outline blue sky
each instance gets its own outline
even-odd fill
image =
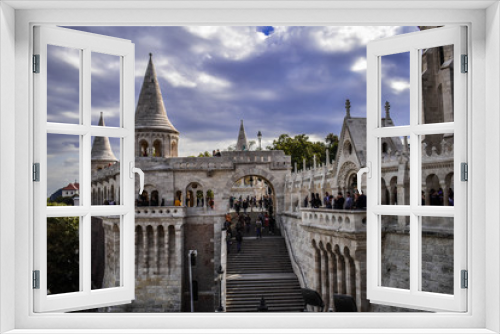
[[[153,58],[169,119],[180,132],[179,156],[197,155],[201,151],[223,150],[236,142],[240,119],[244,120],[248,140],[255,140],[258,130],[263,133],[263,147],[283,133],[293,135],[305,133],[315,140],[323,140],[329,132],[339,134],[345,113],[344,104],[347,97],[351,102],[351,116],[366,117],[366,44],[372,40],[417,31],[418,27],[332,27],[268,26],[264,27],[191,26],[187,27],[70,27],[78,30],[127,39],[136,44],[136,70],[135,93],[137,101],[150,53]],[[53,46],[49,60],[48,120],[60,122],[77,122],[78,90],[78,52]],[[104,111],[106,126],[118,125],[119,85],[118,58],[112,56],[92,54],[92,123],[97,124],[100,112]],[[396,55],[382,59],[383,71],[382,99],[391,101],[391,113],[396,124],[406,123],[409,98],[408,81],[408,60],[406,55]],[[77,179],[78,173],[66,164],[63,171],[53,166],[53,178],[49,177],[49,193]],[[50,151],[67,152],[69,147],[79,149],[77,145],[66,137],[67,148],[62,147],[56,136],[49,138],[49,162],[61,166],[64,161],[63,153],[50,160]],[[118,149],[114,149],[115,155],[119,157]]]

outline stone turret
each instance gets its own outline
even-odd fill
[[[249,146],[245,131],[243,123],[243,120],[241,120],[237,143],[236,148],[237,151],[245,151],[249,150]]]
[[[108,137],[95,137],[94,140],[91,151],[91,166],[92,170],[96,170],[101,169],[116,163],[118,160],[115,156],[112,150]],[[99,121],[98,126],[105,126],[103,112],[101,112]]]
[[[143,157],[147,156],[164,157],[174,157],[178,156],[178,150],[179,132],[170,121],[167,115],[155,69],[152,59],[152,55],[150,52],[150,56],[139,98],[136,110],[135,119],[136,141],[136,156]]]

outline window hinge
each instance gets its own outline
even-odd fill
[[[33,273],[33,278],[32,276],[33,282],[33,289],[40,289],[40,271],[38,270],[34,270]]]
[[[40,163],[33,163],[33,171],[32,169],[33,175],[33,181],[38,182],[40,181]]]
[[[461,270],[461,288],[463,289],[467,289],[468,287],[468,271],[466,270]]]
[[[461,163],[461,181],[468,181],[468,164],[466,163]]]
[[[461,73],[468,73],[468,55],[461,55]]]
[[[40,73],[40,55],[36,54],[34,55],[33,56],[33,73]]]

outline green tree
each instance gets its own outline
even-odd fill
[[[49,217],[47,220],[47,288],[51,294],[55,294],[79,291],[79,217]],[[60,203],[50,203],[49,206],[63,206],[66,204]]]
[[[296,162],[298,170],[303,170],[303,159],[306,159],[306,167],[312,167],[314,163],[314,155],[316,155],[316,160],[318,165],[321,163],[326,161],[326,151],[327,145],[323,142],[318,141],[316,142],[311,141],[307,135],[303,134],[297,135],[293,138],[286,134],[282,134],[278,139],[273,141],[273,144],[267,147],[268,150],[283,150],[285,154],[291,156],[292,167]]]
[[[212,155],[210,152],[206,151],[202,153],[200,153],[199,152],[198,157],[211,157]]]
[[[326,136],[325,140],[327,144],[327,148],[329,149],[330,153],[330,159],[334,159],[336,156],[338,150],[339,140],[339,136],[332,133],[330,133]]]

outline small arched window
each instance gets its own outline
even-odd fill
[[[147,141],[145,140],[141,140],[140,143],[140,156],[143,157],[147,157],[148,155],[148,148],[149,146]]]
[[[160,140],[155,140],[155,142],[153,144],[153,156],[156,157],[162,157],[162,144]]]

